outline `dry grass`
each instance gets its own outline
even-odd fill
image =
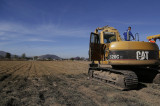
[[[137,105],[141,106],[145,105],[153,105],[158,106],[160,103],[160,85],[145,83],[142,84],[147,86],[138,90],[124,91],[118,90],[107,85],[94,80],[87,80],[88,62],[76,61],[44,61],[46,62],[40,61],[0,61],[0,101],[1,105],[6,105],[10,106],[15,105],[45,105],[47,106],[50,105],[58,106],[65,105],[73,106],[78,105],[95,106],[102,105],[100,106],[113,105]]]

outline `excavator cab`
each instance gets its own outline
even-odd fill
[[[90,37],[89,53],[89,56],[90,60],[94,62],[95,61],[99,61],[100,64],[100,61],[105,61],[108,55],[109,51],[108,52],[110,44],[110,43],[115,42],[117,41],[117,37],[115,32],[114,31],[110,32],[107,30],[103,30],[108,27],[109,26],[104,26],[106,27],[98,28],[94,31],[96,32],[91,32]],[[98,32],[98,30],[102,30],[101,32]]]

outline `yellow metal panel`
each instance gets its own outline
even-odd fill
[[[160,49],[159,51],[159,60],[160,58]]]
[[[110,60],[109,63],[111,65],[158,65],[159,64],[159,60]]]
[[[104,44],[104,39],[103,32],[101,32],[100,35],[100,43],[103,44]]]
[[[160,61],[158,60],[110,60],[108,61],[100,61],[100,64],[105,64],[108,65],[106,64],[111,65],[156,65],[160,64]],[[97,61],[95,61],[95,64],[99,64],[99,62]]]
[[[100,64],[108,64],[108,61],[100,61]],[[99,62],[98,61],[94,61],[95,64],[99,64]]]
[[[148,35],[147,39],[152,39],[157,38],[155,39],[160,39],[160,34],[157,35],[149,36]]]
[[[159,50],[158,45],[154,43],[146,42],[132,41],[121,41],[119,42],[112,42],[110,45],[109,50]]]

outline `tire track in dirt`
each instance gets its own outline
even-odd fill
[[[153,93],[153,90],[149,88],[146,88],[147,91],[140,90],[123,91],[117,90],[108,86],[101,84],[100,85],[102,86],[96,89],[93,89],[94,86],[95,86],[96,88],[98,84],[96,84],[93,86],[91,87],[84,87],[87,86],[83,83],[88,81],[86,80],[82,80],[81,78],[81,81],[75,80],[74,82],[72,78],[66,78],[64,74],[63,77],[58,77],[58,78],[67,82],[67,84],[62,84],[64,85],[68,85],[68,81],[70,86],[70,87],[74,88],[77,87],[78,91],[79,91],[84,94],[87,98],[89,98],[95,102],[95,104],[100,105],[113,105],[118,104],[125,105],[129,104],[134,105],[158,105],[159,103],[158,99],[160,94],[156,94],[160,91],[156,89]],[[65,95],[64,91],[65,92],[65,90],[62,90],[63,91],[62,93],[60,89],[59,93],[60,91],[61,93],[61,95]],[[83,84],[79,87],[80,86],[74,83],[79,83]],[[73,76],[74,77],[76,75],[72,75],[71,77]],[[68,94],[66,94],[66,95],[70,95]],[[101,89],[103,88],[104,90]],[[152,94],[147,94],[150,93]],[[149,97],[146,96],[148,95]]]
[[[42,73],[39,73],[39,76],[44,76],[51,75],[51,70],[53,73],[53,69],[48,67],[48,66],[42,63],[43,62],[38,62],[37,67],[39,67],[39,71],[42,71]]]
[[[26,65],[27,64],[23,64],[21,65],[13,67],[15,68],[11,70],[7,73],[1,76],[0,81],[1,82],[0,85],[0,91],[8,85],[6,84],[8,84],[16,78],[18,76],[14,76],[14,73],[16,73],[16,71],[20,70],[20,69]]]
[[[38,76],[38,68],[36,68],[40,66],[37,63],[33,62],[32,62],[28,68],[28,70],[27,68],[28,72],[26,72],[26,76],[24,77],[27,79],[23,80],[21,78],[21,82],[24,83],[23,86],[23,88],[20,88],[20,95],[24,95],[21,100],[21,103],[27,105],[42,105],[44,100],[44,96],[42,92],[40,92],[40,88],[44,87],[42,86],[43,84],[41,79],[42,78]],[[19,74],[21,74],[20,72]],[[31,99],[28,99],[29,98]],[[30,101],[31,100],[33,101]]]
[[[55,81],[53,81],[52,79],[56,78],[54,76],[55,74],[53,70],[53,68],[52,70],[49,66],[48,68],[48,65],[41,63],[43,62],[38,62],[37,66],[37,70],[42,72],[38,74],[40,75],[38,76],[41,76],[39,80],[41,83],[42,84],[38,87],[37,88],[39,92],[39,98],[41,99],[41,103],[44,105],[55,105],[60,106],[63,104],[59,104],[56,100],[55,96],[51,95],[55,93],[55,90],[54,92],[56,84]],[[46,79],[49,79],[51,80],[54,82],[50,82]]]
[[[130,91],[130,94],[133,95],[134,94],[135,95],[136,93],[136,97],[137,97],[142,101],[143,101],[148,104],[150,105],[157,104],[157,105],[160,104],[160,101],[156,101],[160,99],[160,94],[158,94],[159,90],[155,90],[149,87],[146,88],[143,88],[143,89],[139,91],[135,91],[134,89],[134,91]]]
[[[96,106],[96,104],[91,99],[86,97],[85,95],[78,91],[77,92],[77,88],[70,83],[68,83],[68,80],[64,79],[66,78],[61,76],[57,77],[56,76],[52,77],[46,77],[46,82],[48,82],[49,92],[46,92],[45,94],[47,93],[48,97],[46,97],[49,101],[51,97],[54,101],[55,99],[55,103],[63,105],[68,105],[72,106],[79,105]]]
[[[33,78],[32,81],[33,84],[35,89],[36,89],[37,92],[38,90],[37,95],[37,100],[39,101],[40,105],[42,105],[46,104],[47,99],[46,98],[46,92],[50,91],[48,87],[48,81],[47,83],[44,77],[47,77],[48,73],[49,74],[47,70],[46,71],[46,67],[39,62],[38,61],[35,65],[35,69],[37,73],[37,77]]]
[[[72,104],[72,105],[76,103],[77,102],[71,103],[73,102],[69,103],[73,98],[72,95],[67,93],[66,89],[60,85],[60,87],[57,87],[60,79],[64,84],[65,80],[63,76],[62,81],[61,78],[60,78],[56,76],[58,75],[53,72],[57,70],[52,71],[54,70],[48,67],[49,66],[44,65],[40,62],[37,62],[36,67],[37,68],[35,68],[37,72],[41,71],[43,72],[39,73],[38,78],[35,78],[31,77],[33,78],[32,81],[33,86],[29,86],[32,87],[37,91],[35,95],[37,95],[36,97],[40,104],[41,105],[46,105],[44,104],[50,105],[48,104],[52,105],[54,104],[59,105]],[[74,92],[77,92],[79,98],[79,95],[83,95],[83,94],[78,92],[74,89]],[[71,99],[67,99],[69,98],[66,96],[70,96]],[[78,98],[74,100],[77,101],[78,101],[78,99]],[[71,90],[72,88],[73,87],[69,88]],[[62,95],[60,98],[59,95]],[[77,96],[76,94],[75,96]],[[38,97],[39,95],[39,99]],[[62,98],[62,102],[61,100]]]
[[[41,77],[45,75],[45,73],[46,75],[48,71],[45,69],[44,65],[41,64],[41,62],[37,62],[36,64],[36,68],[35,66],[36,70],[35,68],[37,75],[37,77]]]
[[[89,88],[83,86],[79,86],[81,87],[78,87],[78,91],[79,91],[85,95],[87,97],[92,99],[96,104],[100,106],[104,106],[109,105],[107,103],[103,103],[99,102],[102,101],[103,97],[103,96],[99,94],[98,96],[97,93],[97,92],[92,90]],[[95,99],[95,97],[96,97],[96,98]]]
[[[21,76],[19,75],[23,76],[26,76],[27,71],[26,71],[29,67],[30,64],[28,62],[24,62],[24,64],[21,64],[22,67],[12,75],[17,76]]]
[[[29,74],[28,79],[32,79],[33,77],[37,77],[37,74],[35,66],[36,68],[35,63],[33,60],[32,65],[32,66],[29,72]]]
[[[4,96],[4,99],[6,103],[6,105],[15,105],[16,102],[16,105],[21,104],[21,99],[25,94],[22,95],[21,93],[27,85],[25,82],[26,82],[25,77],[26,79],[28,69],[30,69],[30,66],[31,64],[25,62],[23,66],[22,68],[21,66],[21,69],[17,71],[12,75],[16,77],[12,77],[11,81],[8,83],[7,87],[3,89],[3,94],[6,95],[8,95],[8,97],[6,97]],[[5,93],[7,94],[4,94]]]
[[[56,74],[52,74],[53,75],[48,78],[48,80],[47,78],[48,82],[53,82],[49,85],[52,85],[52,90],[55,85],[57,89],[57,93],[54,94],[57,94],[61,95],[63,96],[57,98],[61,100],[60,104],[61,103],[66,102],[66,104],[70,105],[74,105],[72,104],[76,105],[74,104],[78,102],[76,101],[78,100],[74,99],[76,102],[72,102],[71,98],[72,99],[73,99],[72,96],[70,95],[74,95],[74,94],[70,93],[72,94],[68,93],[69,90],[70,92],[72,88],[73,92],[75,92],[75,94],[76,97],[82,96],[82,97],[80,97],[82,100],[82,101],[79,102],[86,101],[84,103],[86,102],[86,104],[88,104],[87,102],[90,101],[93,101],[90,104],[91,106],[91,104],[94,105],[92,104],[97,105],[102,105],[102,103],[101,103],[95,99],[94,98],[92,95],[91,97],[92,93],[90,96],[86,95],[86,91],[85,93],[84,90],[82,92],[81,85],[82,84],[83,85],[84,80],[86,81],[87,76],[84,78],[83,78],[82,82],[80,81],[82,83],[80,85],[76,83],[79,83],[78,79],[74,78],[71,77],[76,75],[65,75],[65,74],[58,76],[57,77],[56,72],[58,72],[59,72],[58,68],[53,66],[52,67],[54,67],[54,71],[51,67],[51,65],[49,65],[50,67],[48,67],[52,69],[52,72],[53,73],[55,72],[55,73]],[[97,93],[93,91],[90,88],[90,92],[95,93],[94,95],[96,96]],[[60,84],[58,83],[62,83],[62,85],[63,85],[66,87],[62,87],[61,84]],[[102,96],[99,100],[104,99]],[[66,70],[64,69],[69,67],[69,66],[67,67],[63,66],[66,67],[62,70]],[[66,72],[62,72],[62,71],[59,73],[64,73]],[[85,97],[85,100],[84,100],[81,98],[83,97],[84,99]],[[87,94],[89,94],[88,91]],[[50,80],[53,79],[52,81]],[[44,65],[43,67],[45,67]],[[57,70],[55,70],[56,68]],[[55,79],[56,77],[56,81]]]
[[[21,81],[21,77],[25,77],[25,76],[27,72],[26,70],[28,70],[29,66],[29,65],[27,62],[26,64],[22,64],[21,66],[17,68],[17,66],[14,70],[16,71],[12,72],[11,76],[13,77],[9,78],[12,80],[9,82],[15,82],[13,81],[17,82],[16,81],[18,82]],[[8,80],[8,79],[7,78],[7,80]],[[19,81],[17,81],[17,80],[18,80]]]
[[[19,64],[20,64],[24,61],[6,61],[2,63],[0,63],[0,67],[2,68],[6,68],[12,66]]]
[[[47,65],[42,63],[43,62],[38,62],[38,65],[36,65],[40,68],[37,68],[43,72],[38,75],[41,76],[41,85],[39,86],[42,86],[37,88],[39,91],[39,96],[41,100],[41,103],[44,105],[49,105],[62,106],[62,104],[60,104],[56,101],[56,97],[54,96],[55,92],[55,88],[56,84],[55,81],[52,80],[52,79],[56,78],[54,77],[55,73],[52,71],[54,70],[49,67],[48,68],[48,63]],[[49,78],[51,80],[53,81],[48,81]]]
[[[75,74],[86,73],[88,71],[88,64],[86,65],[85,63],[84,66],[86,67],[82,67],[80,66],[82,63],[79,64],[79,62],[73,61],[62,61],[64,62],[58,61],[54,61],[52,62],[44,62],[42,63],[48,66],[48,67],[52,69],[55,74],[65,74],[63,73],[68,74]]]
[[[22,65],[17,65],[12,68],[13,69],[7,70],[5,74],[1,74],[0,81],[3,81],[8,78],[12,76],[12,74],[13,74],[17,71],[21,69],[25,64],[20,64]]]
[[[4,74],[8,72],[14,68],[22,64],[20,63],[16,63],[18,64],[14,64],[10,65],[10,64],[5,66],[1,68],[0,74]]]
[[[0,67],[1,69],[9,66],[14,66],[15,64],[19,64],[19,62],[11,61],[2,61],[4,62],[0,61]]]
[[[50,61],[52,62],[44,61],[26,61],[22,62],[15,62],[19,65],[11,69],[6,73],[2,75],[12,73],[12,75],[4,80],[0,82],[0,101],[2,105],[46,105],[44,106],[51,105],[59,106],[64,105],[68,105],[72,106],[79,105],[95,106],[100,105],[141,105],[141,106],[146,105],[159,105],[160,89],[160,85],[148,84],[144,83],[148,87],[135,90],[125,91],[121,91],[113,88],[97,81],[87,80],[87,72],[88,62],[84,63],[75,61]],[[7,62],[2,64],[7,64]],[[12,64],[12,62],[8,63]],[[6,69],[10,67],[10,65]],[[2,87],[2,83],[4,83]],[[16,71],[13,73],[11,72]]]
[[[23,88],[21,90],[20,95],[26,95],[20,98],[23,98],[21,99],[21,103],[27,105],[32,105],[30,104],[34,105],[39,104],[38,95],[37,97],[38,92],[36,88],[36,87],[38,83],[35,84],[34,81],[37,80],[37,76],[35,68],[36,67],[34,62],[31,62],[29,68],[28,67],[28,72],[26,73],[26,77],[23,78],[25,79],[21,81],[25,84],[22,84]],[[29,98],[31,99],[28,99]]]
[[[7,102],[8,103],[13,104],[15,103],[11,103],[11,99],[12,100],[18,104],[18,102],[20,102],[19,105],[25,104],[26,105],[32,105],[36,104],[35,105],[39,104],[40,106],[40,100],[37,98],[41,97],[39,98],[43,99],[43,97],[39,92],[36,87],[37,87],[40,82],[35,83],[35,80],[38,80],[37,77],[35,70],[35,66],[36,67],[34,62],[30,63],[31,64],[26,63],[26,66],[21,69],[22,70],[18,72],[15,74],[19,74],[20,75],[13,80],[15,80],[14,83],[13,83],[9,86],[15,89],[13,90],[15,91],[9,92],[11,96]],[[28,73],[28,71],[30,72],[34,72],[32,73]],[[14,97],[19,97],[17,98]],[[21,75],[23,76],[20,76]],[[16,81],[17,80],[19,81]],[[28,99],[29,98],[31,99]],[[30,101],[31,100],[33,101]]]

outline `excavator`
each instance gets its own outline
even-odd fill
[[[105,27],[100,27],[96,28],[94,32],[91,32],[90,36],[89,51],[89,58],[91,62],[89,65],[88,73],[89,79],[95,79],[104,82],[109,85],[115,87],[119,89],[124,90],[136,89],[138,85],[139,81],[139,79],[143,79],[143,75],[145,74],[149,75],[148,79],[149,78],[152,77],[152,82],[155,83],[160,83],[160,72],[158,67],[160,63],[159,58],[159,48],[157,44],[152,42],[149,42],[139,41],[139,34],[137,33],[135,37],[135,41],[124,41],[120,34],[119,34],[118,30],[113,27],[107,26],[103,26]],[[147,37],[147,39],[160,39],[160,34],[158,37],[154,38],[153,36],[151,37]],[[150,76],[150,72],[155,74],[151,76]]]

